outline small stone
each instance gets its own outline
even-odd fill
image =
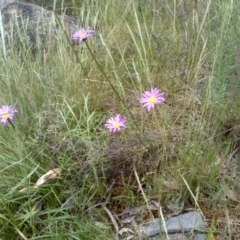
[[[165,223],[166,228],[169,239],[174,240],[187,240],[191,239],[198,240],[203,240],[205,239],[205,235],[200,232],[192,231],[195,229],[202,229],[205,225],[201,215],[197,212],[188,212],[190,213],[183,214],[166,220]],[[143,236],[144,237],[140,239],[143,239],[147,237],[147,239],[152,240],[158,240],[165,239],[166,233],[162,220],[158,219],[154,219],[156,220],[141,225],[140,227],[140,231]]]
[[[7,0],[0,0],[1,18],[1,22],[4,30],[0,33],[3,33],[6,46],[7,45],[26,44],[33,50],[39,48],[39,46],[46,48],[50,45],[53,46],[56,41],[58,40],[59,34],[64,36],[64,29],[69,33],[69,37],[77,28],[77,23],[76,19],[70,18],[64,15],[55,15],[54,11],[49,11],[39,6],[34,4],[24,3],[19,1]],[[58,21],[58,19],[61,23],[61,26]]]
[[[15,1],[16,0],[0,0],[0,7],[1,7],[7,4]]]

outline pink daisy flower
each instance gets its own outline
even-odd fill
[[[126,126],[125,127],[126,118],[123,117],[119,114],[114,117],[110,118],[106,121],[106,122],[104,126],[112,133],[120,132],[121,130],[121,128],[125,128]]]
[[[157,104],[161,103],[165,101],[164,94],[165,93],[159,93],[159,90],[157,88],[153,88],[149,91],[147,91],[143,93],[141,99],[140,98],[140,103],[142,103],[143,107],[147,109],[149,111],[155,107],[155,104]]]
[[[74,33],[73,32],[72,39],[78,41],[80,42],[78,43],[83,43],[85,41],[93,35],[94,31],[89,28],[86,29],[82,28],[80,29]]]
[[[9,105],[10,106],[6,105],[3,105],[0,109],[0,122],[5,125],[7,124],[9,120],[12,121],[14,120],[14,116],[16,112],[17,113],[19,112],[11,106]]]

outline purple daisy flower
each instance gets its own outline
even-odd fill
[[[74,33],[73,32],[72,39],[78,41],[80,42],[78,43],[83,43],[85,41],[93,35],[94,31],[89,28],[86,29],[82,28],[80,29]]]
[[[143,93],[141,99],[140,98],[140,103],[142,103],[144,108],[145,108],[149,111],[155,107],[155,104],[157,104],[161,103],[165,101],[164,94],[165,93],[159,93],[159,90],[157,88],[153,88],[149,91],[147,91]]]
[[[121,130],[121,128],[125,128],[126,126],[125,127],[126,118],[123,117],[119,114],[114,117],[110,118],[106,121],[106,122],[104,126],[112,133],[120,132]]]
[[[9,105],[10,106],[6,105],[3,105],[0,109],[0,122],[5,125],[7,124],[9,120],[12,121],[14,120],[14,117],[15,113],[18,113],[18,110],[14,109],[13,107]]]

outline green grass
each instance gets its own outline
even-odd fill
[[[69,15],[75,16],[82,23],[79,27],[91,27],[97,32],[87,43],[100,67],[96,64],[86,44],[71,46],[64,35],[44,52],[40,51],[33,55],[28,47],[7,46],[6,51],[1,43],[0,94],[0,105],[10,104],[16,107],[19,111],[14,122],[15,130],[10,126],[0,126],[0,239],[115,239],[116,232],[104,208],[105,206],[114,214],[118,214],[128,207],[146,205],[150,199],[156,200],[166,212],[172,213],[168,206],[173,203],[186,209],[192,208],[199,211],[205,216],[209,233],[206,239],[214,239],[214,230],[231,231],[239,231],[237,222],[240,211],[238,204],[239,198],[238,190],[239,166],[238,155],[232,155],[237,139],[237,133],[240,116],[236,97],[233,103],[229,89],[232,79],[235,55],[239,45],[240,25],[239,20],[240,2],[213,0],[199,1],[196,6],[190,1],[105,1],[73,0],[63,2],[57,1],[47,6],[51,10],[55,4],[56,12],[63,12],[62,6],[67,7]],[[142,92],[156,86],[165,93],[166,102],[158,106],[150,114],[140,106],[139,99]],[[122,132],[112,136],[104,127],[105,119],[119,113],[127,117],[127,128]],[[31,188],[39,178],[53,168],[61,168],[61,173],[38,188]],[[146,222],[146,215],[138,218],[137,223]],[[28,190],[20,192],[24,187]]]

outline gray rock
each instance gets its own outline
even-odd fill
[[[1,15],[0,24],[1,31],[1,35],[4,35],[4,44],[26,44],[33,49],[37,49],[40,45],[45,48],[49,44],[53,44],[58,40],[59,34],[64,35],[63,30],[64,29],[70,34],[77,30],[77,21],[64,15],[54,15],[54,13],[34,4],[30,4],[17,1],[9,0],[0,0]],[[63,29],[58,21],[58,18],[63,26]]]
[[[2,6],[15,1],[16,0],[0,0],[0,7],[2,7]]]
[[[183,214],[176,217],[173,217],[165,221],[165,226],[164,228],[163,222],[159,219],[154,219],[156,220],[141,225],[139,229],[141,234],[144,237],[140,239],[158,240],[165,239],[166,239],[166,233],[165,228],[167,232],[169,239],[174,240],[187,240],[191,239],[200,240],[204,240],[205,238],[205,234],[201,234],[203,233],[197,231],[193,231],[193,230],[202,229],[205,225],[201,215],[197,212],[188,212],[190,213]]]

